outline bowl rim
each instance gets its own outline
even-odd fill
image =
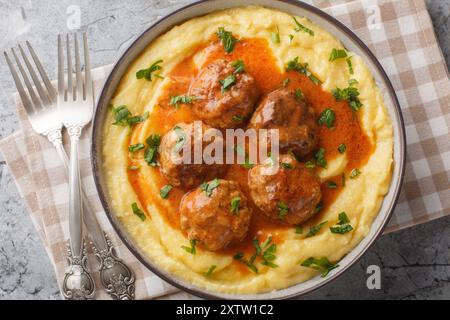
[[[382,235],[393,213],[399,197],[405,174],[406,150],[406,136],[404,120],[399,102],[393,86],[387,74],[379,61],[365,43],[347,26],[321,9],[302,1],[292,0],[273,0],[279,2],[296,6],[308,11],[326,20],[332,24],[356,44],[367,56],[377,69],[391,99],[393,110],[398,121],[399,157],[397,164],[399,169],[397,178],[392,175],[389,188],[394,188],[393,196],[381,225],[372,237],[354,258],[344,266],[339,268],[330,276],[309,288],[275,299],[294,299],[317,290],[330,283],[339,277],[360,260],[377,239]],[[175,280],[176,276],[165,274],[161,268],[149,263],[137,249],[126,234],[126,231],[122,229],[110,209],[108,200],[100,182],[101,166],[97,160],[97,136],[102,134],[99,128],[103,129],[98,107],[101,103],[105,105],[104,91],[110,84],[114,72],[123,62],[127,55],[146,34],[173,16],[197,5],[215,0],[199,0],[181,7],[171,12],[152,24],[135,38],[125,51],[121,52],[120,57],[113,65],[101,89],[96,102],[96,108],[92,122],[91,143],[91,164],[96,189],[104,211],[115,232],[130,251],[144,266],[156,275],[176,288],[199,297],[209,299],[224,299],[223,295],[194,286],[190,288]],[[248,296],[248,294],[233,294],[233,299],[242,299],[241,296]],[[183,20],[175,25],[181,24],[188,20]],[[250,0],[247,5],[255,4]],[[170,30],[174,25],[171,25],[166,30]],[[268,294],[267,292],[254,295]],[[356,249],[355,247],[349,253]]]

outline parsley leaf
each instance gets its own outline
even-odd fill
[[[286,71],[296,71],[306,76],[315,84],[321,84],[322,82],[315,76],[312,73],[308,68],[308,63],[303,64],[298,61],[299,57],[297,56],[286,64]]]
[[[295,93],[295,98],[297,101],[301,101],[304,97],[304,95],[301,89],[296,89],[294,95]]]
[[[197,98],[196,96],[178,95],[176,96],[172,96],[169,103],[171,105],[178,109],[179,108],[179,104],[190,104],[194,102]]]
[[[341,143],[338,147],[338,149],[339,153],[343,154],[346,150],[346,145],[343,143]]]
[[[331,263],[326,257],[323,257],[319,259],[312,257],[310,257],[301,263],[301,266],[312,268],[314,269],[322,272],[322,277],[326,277],[329,273],[332,270],[338,267],[339,267],[339,265]]]
[[[283,220],[287,214],[288,214],[289,210],[288,206],[282,201],[280,201],[279,203],[278,201],[277,207],[279,212],[278,213],[278,218],[281,220]]]
[[[233,74],[230,75],[224,79],[223,80],[219,80],[219,82],[221,85],[221,89],[222,93],[229,90],[236,82],[236,76]]]
[[[241,197],[237,196],[235,197],[233,197],[230,202],[230,207],[231,205],[230,211],[231,213],[238,214],[239,212],[239,206],[241,201]]]
[[[145,221],[146,220],[146,216],[144,212],[139,208],[136,202],[135,202],[131,205],[133,213],[141,219],[141,221]]]
[[[289,84],[290,80],[291,79],[287,78],[283,80],[282,85],[284,87],[285,87]]]
[[[333,110],[329,108],[326,108],[321,114],[319,118],[318,123],[321,125],[325,124],[327,128],[332,128],[334,125],[335,118],[335,114]]]
[[[234,72],[236,74],[245,72],[245,68],[244,61],[239,59],[240,60],[236,60],[230,64],[235,69]]]
[[[356,168],[352,170],[350,174],[350,179],[354,179],[360,175],[361,173],[362,172],[358,169]]]
[[[146,142],[148,146],[144,153],[144,159],[148,164],[152,166],[156,166],[157,165],[156,158],[157,153],[159,145],[160,145],[161,139],[160,135],[156,134],[151,134],[146,140]]]
[[[360,94],[357,88],[356,88],[351,85],[349,85],[349,87],[343,89],[341,88],[336,88],[336,89],[332,91],[332,93],[336,100],[340,101],[345,100],[347,100],[351,109],[355,111],[359,110],[363,105],[360,101],[359,96]]]
[[[308,238],[316,235],[320,230],[328,221],[325,221],[317,225],[311,227],[309,231],[308,232],[305,237]]]
[[[148,68],[139,70],[136,74],[136,78],[139,79],[145,78],[147,81],[152,81],[152,76],[154,72],[162,69],[162,66],[159,65],[163,62],[163,60],[159,60],[155,62]],[[159,75],[153,75],[156,76],[162,77]]]
[[[136,152],[145,148],[145,145],[142,143],[136,143],[138,144],[129,145],[128,149],[129,149],[130,152]]]
[[[330,230],[332,233],[339,234],[344,234],[349,232],[353,230],[353,227],[349,224],[350,222],[350,220],[345,212],[341,212],[338,216],[339,221],[337,224],[337,226],[331,227],[330,226]]]
[[[324,148],[320,148],[316,153],[315,156],[316,164],[321,167],[323,168],[327,168],[327,162],[325,158],[325,150]]]
[[[178,137],[178,138],[174,147],[174,150],[178,152],[178,151],[182,149],[184,144],[186,140],[186,135],[181,127],[177,126],[175,126],[173,130],[175,131]]]
[[[223,27],[219,27],[218,32],[216,33],[218,37],[221,41],[224,48],[227,53],[229,53],[233,51],[235,44],[238,40],[238,39],[234,37],[230,31],[226,31]]]
[[[333,181],[327,181],[327,185],[328,189],[335,189],[337,188],[337,184]]]
[[[297,26],[294,30],[297,32],[302,31],[309,34],[309,35],[314,36],[314,31],[308,28],[302,24],[294,17],[293,18]]]
[[[280,42],[280,35],[278,26],[277,25],[277,30],[276,32],[272,32],[271,35],[271,39],[274,44],[279,44]]]
[[[244,116],[240,115],[233,115],[232,118],[232,120],[238,122],[242,122],[244,120]]]
[[[207,271],[204,275],[206,276],[204,277],[210,277],[211,275],[217,267],[216,265],[211,265]]]
[[[292,164],[288,163],[283,163],[282,161],[281,165],[283,168],[288,169],[293,169],[293,168]]]
[[[196,253],[196,248],[197,240],[193,239],[191,239],[190,242],[190,247],[186,246],[181,246],[182,249],[191,254],[195,255]]]
[[[220,184],[220,180],[216,178],[216,179],[213,180],[209,182],[205,182],[200,185],[200,189],[205,192],[208,197],[211,197],[213,190],[217,188]]]
[[[168,184],[164,186],[160,189],[160,195],[162,199],[167,199],[171,190],[173,189],[173,186],[170,184]]]
[[[346,60],[349,70],[350,75],[353,75],[354,74],[354,70],[351,58],[353,57],[348,57]]]
[[[346,50],[342,49],[339,49],[333,48],[331,53],[330,56],[329,61],[332,62],[338,59],[345,58],[348,56]]]
[[[298,234],[303,234],[303,227],[301,225],[297,225],[295,228],[295,233]]]

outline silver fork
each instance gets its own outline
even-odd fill
[[[25,42],[29,51],[33,61],[44,84],[43,87],[25,52],[19,44],[19,50],[30,76],[26,72],[15,51],[11,48],[11,52],[16,62],[26,88],[25,90],[13,64],[6,52],[4,54],[12,76],[33,129],[38,133],[44,135],[54,146],[67,172],[68,172],[68,158],[63,146],[61,132],[62,126],[57,107],[57,95],[43,67],[29,42]],[[92,241],[93,250],[99,261],[101,282],[106,291],[115,299],[134,299],[134,276],[130,269],[117,257],[112,243],[107,234],[102,231],[93,210],[89,205],[87,197],[83,191],[82,195],[83,199],[84,221]],[[82,260],[82,267],[86,267],[86,260]],[[35,87],[31,85],[31,80]],[[77,298],[72,295],[73,299]]]
[[[66,42],[67,66],[67,84],[64,78],[64,56],[61,38],[58,35],[58,95],[57,101],[60,118],[68,133],[70,138],[69,187],[69,239],[68,254],[70,267],[66,273],[63,285],[63,293],[66,298],[90,299],[94,297],[95,287],[94,282],[85,265],[86,257],[83,235],[83,214],[78,150],[79,140],[83,127],[91,121],[94,107],[93,88],[87,45],[87,39],[85,34],[83,35],[84,45],[84,56],[85,68],[84,81],[83,83],[78,38],[74,33],[75,70],[76,82],[73,81],[73,73],[69,35],[67,35]]]

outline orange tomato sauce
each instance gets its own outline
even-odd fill
[[[314,109],[318,118],[325,108],[332,108],[336,116],[334,126],[331,130],[322,124],[319,133],[319,147],[325,148],[327,161],[331,160],[339,154],[338,147],[343,142],[346,146],[346,155],[349,159],[345,174],[347,180],[352,169],[357,168],[366,162],[372,151],[372,145],[360,126],[357,113],[353,113],[346,101],[336,101],[332,94],[323,90],[320,85],[314,84],[308,77],[295,71],[286,72],[277,66],[276,61],[266,40],[257,38],[243,39],[236,43],[234,50],[230,53],[226,53],[218,40],[214,38],[208,43],[198,48],[197,52],[205,49],[206,57],[205,65],[217,59],[225,59],[229,61],[240,59],[244,61],[246,71],[254,77],[262,95],[266,94],[280,87],[286,78],[290,80],[287,86],[294,89],[300,88]],[[151,127],[148,135],[156,133],[162,135],[179,122],[191,122],[196,120],[188,105],[180,104],[178,110],[169,104],[171,96],[186,94],[191,80],[196,76],[199,71],[191,56],[180,63],[167,76],[170,80],[158,102],[151,112],[147,121],[151,121]],[[189,191],[178,188],[173,188],[167,200],[161,199],[159,195],[152,195],[150,184],[155,184],[160,188],[167,184],[167,180],[160,174],[158,166],[154,168],[157,177],[156,181],[147,181],[139,171],[128,170],[129,180],[135,191],[140,202],[145,209],[149,203],[157,207],[165,216],[166,221],[174,228],[179,229],[179,205],[184,194]],[[253,215],[250,230],[246,238],[243,242],[231,246],[223,250],[223,254],[233,255],[238,252],[251,255],[254,251],[252,240],[257,237],[262,243],[271,234],[274,243],[279,243],[283,241],[280,231],[294,227],[284,225],[268,219],[249,201],[253,209]],[[322,194],[323,212],[336,198],[344,187],[342,176],[329,179],[336,183],[337,188],[329,189],[325,181],[322,185]],[[247,181],[247,169],[238,164],[230,166],[229,170],[223,178],[238,181],[248,199],[250,199]],[[134,127],[130,139],[130,144],[139,143],[138,138],[143,127],[141,123]],[[320,211],[316,216],[304,224],[311,225],[321,222],[322,216]],[[129,165],[135,164],[134,155],[130,154]],[[248,268],[244,266],[238,269],[248,273]]]

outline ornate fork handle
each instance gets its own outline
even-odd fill
[[[92,241],[91,244],[94,253],[98,259],[100,264],[99,268],[102,285],[107,293],[111,295],[112,298],[124,300],[126,299],[130,300],[135,298],[135,278],[132,271],[116,256],[112,241],[109,238],[101,229],[94,212],[90,206],[86,195],[82,189],[83,213],[84,223],[86,226]],[[69,168],[68,157],[63,147],[61,132],[60,130],[53,130],[45,134],[50,142],[53,144],[67,172]]]
[[[100,266],[99,265],[101,282],[107,293],[111,295],[114,299],[121,300],[132,300],[136,297],[134,296],[135,288],[135,279],[133,274],[130,270],[116,255],[111,241],[105,232],[104,236],[107,244],[107,248],[99,251],[93,243],[91,243],[94,253],[98,259]]]

